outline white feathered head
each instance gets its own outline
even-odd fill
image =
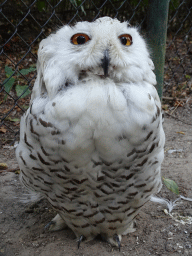
[[[123,22],[107,17],[102,17],[93,22],[79,22],[73,27],[67,25],[58,30],[56,33],[51,35],[40,43],[38,54],[37,70],[38,74],[34,89],[32,98],[43,93],[48,93],[49,97],[56,95],[58,91],[64,89],[72,84],[77,84],[79,80],[100,79],[111,79],[117,83],[125,82],[132,83],[145,81],[155,85],[156,81],[153,71],[154,65],[150,58],[144,39],[141,37],[136,28],[130,27],[127,22]]]

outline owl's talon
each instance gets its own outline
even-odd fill
[[[119,251],[120,253],[121,243],[121,242],[118,235],[116,233],[114,236],[114,240],[116,241],[118,245]]]
[[[58,214],[44,227],[44,231],[45,230],[49,229],[49,231],[58,231],[63,229],[66,228],[67,225],[66,225],[65,221],[61,218],[59,214]]]
[[[54,223],[55,222],[51,221],[44,227],[44,230],[46,230],[50,228],[50,226],[54,224]]]
[[[80,244],[82,241],[84,237],[82,234],[79,238],[78,243],[78,250],[80,246]]]

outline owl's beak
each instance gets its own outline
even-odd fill
[[[108,69],[110,60],[109,57],[109,50],[108,49],[104,51],[104,58],[102,60],[102,67],[104,71],[104,77],[107,77],[108,75]]]

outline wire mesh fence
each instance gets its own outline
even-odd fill
[[[170,97],[176,97],[181,99],[187,97],[191,94],[192,76],[192,27],[191,23],[192,11],[192,3],[189,1],[170,1],[169,18],[167,36],[167,43],[165,67],[164,86],[164,95]]]
[[[0,7],[0,38],[1,42],[0,55],[0,67],[1,71],[0,78],[1,85],[0,92],[0,135],[2,144],[9,144],[14,142],[19,135],[19,120],[24,111],[29,107],[30,95],[36,75],[35,66],[37,55],[38,45],[41,40],[60,27],[64,24],[72,24],[78,21],[86,20],[92,21],[99,17],[104,16],[116,17],[121,20],[127,20],[134,26],[141,27],[141,31],[145,31],[148,0],[126,0],[122,1],[118,0],[108,0],[104,1],[98,0],[36,0],[32,1],[28,0],[4,0]],[[171,98],[176,97],[180,99],[188,97],[191,93],[192,75],[192,62],[191,58],[192,54],[192,29],[191,20],[192,6],[191,1],[171,0],[170,3],[168,28],[167,47],[164,83],[164,97]]]

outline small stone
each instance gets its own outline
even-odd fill
[[[8,239],[4,242],[11,244],[13,243],[11,239]]]
[[[173,251],[173,245],[171,243],[167,243],[165,249],[166,247],[166,251],[170,252]]]
[[[192,216],[192,209],[186,209],[183,215],[186,216]]]
[[[39,245],[37,241],[35,241],[31,244],[35,247],[38,247]]]
[[[189,254],[188,250],[185,250],[184,253],[185,256],[189,255]]]
[[[44,234],[40,234],[40,236],[38,237],[43,238],[47,236]]]

